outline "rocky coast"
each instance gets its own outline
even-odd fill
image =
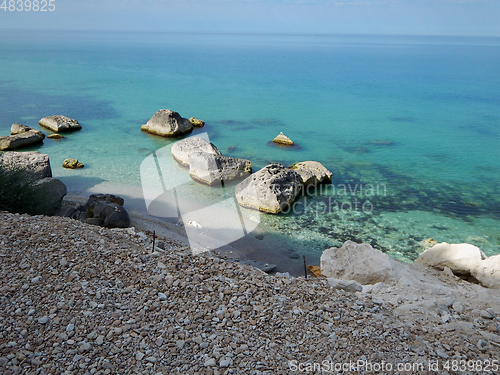
[[[195,256],[184,243],[171,238],[157,239],[153,250],[150,234],[132,229],[106,229],[67,218],[23,215],[1,212],[0,217],[0,373],[7,374],[284,374],[304,373],[459,374],[497,373],[497,359],[500,352],[500,308],[498,291],[463,281],[444,271],[429,270],[429,284],[417,291],[386,282],[349,291],[326,278],[292,277],[286,274],[269,275],[255,268],[225,261],[206,251]]]

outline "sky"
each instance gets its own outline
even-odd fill
[[[9,0],[0,0],[3,5],[0,9],[0,28],[79,30],[112,30],[135,31],[253,33],[301,33],[326,34],[439,35],[493,36],[500,36],[500,0],[40,0],[40,6],[47,2],[45,9],[52,5],[53,11],[19,10],[22,2],[27,6],[30,0],[15,1],[17,10],[9,9]]]

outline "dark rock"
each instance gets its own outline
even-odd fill
[[[94,207],[97,201],[104,201],[113,203],[118,205],[123,206],[124,202],[124,199],[118,196],[110,194],[94,194],[89,196],[89,198],[85,204],[85,207],[89,214],[89,216],[94,216]]]
[[[40,188],[41,195],[43,199],[45,205],[49,211],[57,210],[61,205],[63,197],[67,194],[67,188],[65,184],[59,180],[51,177],[47,177],[39,180],[37,184]]]
[[[98,226],[103,226],[104,220],[100,218],[89,218],[84,220],[85,223]]]

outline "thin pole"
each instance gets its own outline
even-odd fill
[[[304,254],[303,256],[304,268],[305,276],[306,280],[308,277],[307,272],[306,259]]]
[[[153,233],[153,243],[152,241],[153,249],[153,253],[155,250],[155,243],[156,235],[154,230]]]

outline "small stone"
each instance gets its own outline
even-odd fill
[[[232,365],[233,363],[233,361],[229,358],[222,358],[219,363],[220,367],[226,368]]]
[[[70,332],[74,330],[75,327],[74,324],[70,323],[71,324],[68,324],[66,328],[66,332]]]
[[[152,356],[145,358],[147,362],[154,363],[158,362],[157,361],[157,358]]]
[[[480,312],[480,316],[485,319],[494,319],[495,317],[495,312],[490,309],[486,309],[488,310],[481,310]]]
[[[49,321],[49,317],[47,316],[46,316],[39,318],[38,321],[39,324],[45,324]]]
[[[477,346],[480,351],[485,352],[488,348],[488,344],[485,340],[481,339],[477,342]]]
[[[185,345],[185,341],[183,340],[179,340],[176,342],[176,346],[179,350],[183,349],[183,348]]]
[[[66,266],[68,263],[66,259],[64,258],[62,258],[59,262],[60,265],[62,266]]]
[[[106,369],[113,370],[114,368],[114,366],[108,361],[104,361],[102,365],[103,368]]]
[[[104,337],[103,335],[99,335],[96,340],[96,344],[98,345],[102,345],[104,341]]]
[[[213,358],[207,358],[205,362],[204,361],[204,366],[207,367],[211,367],[216,366],[216,360]]]
[[[145,354],[141,352],[137,352],[135,356],[135,358],[137,361],[141,361],[144,358]]]
[[[163,293],[158,293],[158,298],[159,296],[160,301],[165,301],[167,300],[167,296]]]

